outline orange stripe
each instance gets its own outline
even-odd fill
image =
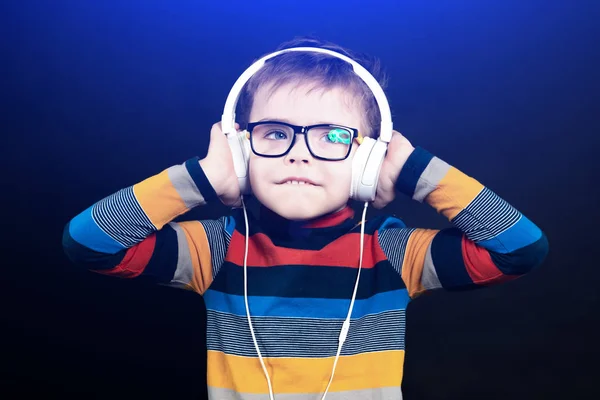
[[[516,278],[516,276],[512,276],[504,275],[498,268],[493,261],[488,251],[469,240],[463,236],[462,247],[463,258],[467,272],[475,284],[486,284],[492,282],[503,282],[512,280]]]
[[[113,268],[108,270],[96,270],[97,273],[112,276],[117,276],[123,278],[135,278],[142,274],[148,263],[149,262],[154,250],[156,241],[156,236],[154,232],[141,242],[127,250],[125,256],[119,264]]]
[[[404,357],[404,350],[368,353],[351,356],[340,356],[330,390],[335,391],[360,390],[381,387],[400,386],[402,381]],[[330,378],[335,357],[327,358],[263,358],[275,393],[321,393],[325,390]],[[207,351],[208,374],[207,379],[208,386],[234,390],[245,393],[268,393],[268,385],[258,358],[243,357],[230,355],[215,351]]]
[[[188,211],[188,209],[173,185],[168,176],[167,170],[144,180],[134,185],[133,190],[137,199],[145,213],[152,223],[159,229],[176,217]]]
[[[467,207],[484,187],[481,183],[463,173],[454,167],[450,167],[447,173],[438,185],[438,187],[429,194],[425,199],[427,203],[448,219],[452,219],[462,210]]]
[[[185,235],[189,248],[193,271],[192,281],[190,285],[194,291],[203,294],[212,282],[213,278],[212,271],[211,254],[206,232],[202,224],[198,221],[187,221],[179,223]]]
[[[329,244],[320,250],[307,250],[279,247],[274,245],[270,238],[262,233],[251,235],[248,245],[248,265],[255,267],[271,267],[277,265],[284,265],[331,266],[338,266],[358,268],[360,253],[360,233],[348,234]],[[376,263],[385,260],[385,255],[372,235],[365,234],[364,240],[365,250],[363,254],[363,268],[373,268]],[[242,266],[245,248],[245,236],[236,231],[234,231],[226,261]]]
[[[422,276],[427,250],[433,239],[440,230],[424,229],[416,229],[409,238],[402,266],[401,274],[410,296],[413,297],[425,291],[422,281]]]

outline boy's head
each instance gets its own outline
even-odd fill
[[[351,137],[357,130],[361,136],[376,137],[380,126],[379,108],[368,86],[353,72],[352,67],[343,60],[321,53],[289,52],[269,60],[262,69],[251,78],[242,92],[239,104],[238,121],[242,127],[252,126],[252,142],[254,150],[264,155],[251,154],[249,168],[250,180],[253,193],[262,204],[282,217],[292,220],[309,220],[343,208],[349,199],[352,171],[352,159],[359,143]],[[311,39],[300,39],[282,44],[277,50],[292,47],[318,47],[330,49],[353,58],[369,71],[384,86],[384,82],[378,62],[354,56],[339,46]],[[296,134],[292,145],[294,136],[293,127],[274,123],[254,125],[261,121],[271,121],[303,126],[322,124],[333,124],[341,127],[315,127],[306,134]],[[290,183],[289,179],[298,180],[307,180],[313,183]]]

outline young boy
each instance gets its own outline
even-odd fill
[[[352,159],[360,143],[349,140],[345,159],[320,147],[329,137],[315,135],[316,128],[300,134],[292,125],[337,124],[337,133],[358,131],[371,138],[378,132],[379,112],[370,90],[356,77],[346,62],[323,54],[286,53],[272,59],[246,86],[238,122],[249,130],[253,151],[248,162],[252,193],[260,204],[260,217],[240,213],[240,190],[228,144],[218,124],[213,125],[207,157],[193,158],[99,201],[71,220],[65,228],[63,245],[72,261],[93,271],[124,278],[153,275],[158,282],[192,290],[203,296],[207,307],[207,358],[209,398],[217,399],[319,399],[325,395],[330,399],[401,399],[404,354],[405,310],[411,298],[438,288],[457,290],[501,283],[524,274],[541,263],[549,250],[546,238],[537,226],[482,184],[394,132],[380,173],[375,206],[381,208],[393,200],[395,190],[432,207],[453,223],[454,228],[442,230],[410,228],[394,217],[378,217],[359,224],[349,204]],[[215,220],[172,222],[177,216],[213,200],[235,207],[231,215]],[[281,48],[302,46],[321,47],[348,54],[337,46],[311,41],[285,43]],[[357,291],[345,342],[338,340],[357,283]],[[377,78],[380,74],[376,65],[357,60]],[[361,251],[361,228],[365,231],[359,284],[357,274]]]

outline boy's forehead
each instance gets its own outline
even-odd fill
[[[323,123],[335,123],[361,129],[362,115],[360,104],[357,97],[350,91],[340,87],[328,88],[321,87],[315,84],[301,84],[287,83],[275,88],[271,85],[264,85],[256,91],[250,115],[250,121],[256,121],[269,119],[278,120],[285,120],[293,124],[304,125]]]

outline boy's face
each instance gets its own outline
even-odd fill
[[[249,172],[253,194],[265,206],[279,215],[290,220],[305,220],[315,218],[342,208],[348,203],[350,190],[352,159],[358,146],[357,142],[353,141],[351,154],[344,161],[328,161],[315,159],[308,150],[303,134],[298,134],[291,150],[284,156],[276,158],[261,157],[252,153],[250,157]],[[342,89],[314,90],[307,93],[310,86],[299,86],[290,84],[281,86],[268,97],[269,91],[264,89],[256,92],[250,116],[250,122],[256,122],[260,120],[273,120],[299,125],[309,125],[323,123],[337,124],[362,130],[362,118],[357,102],[353,102],[349,94]],[[290,177],[308,178],[316,185],[279,183]]]

